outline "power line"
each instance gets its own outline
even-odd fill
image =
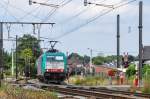
[[[92,22],[105,15],[106,15],[114,10],[126,5],[127,5],[133,2],[138,1],[136,0],[132,0],[126,3],[121,4],[121,2],[118,6],[114,6],[114,8],[107,11],[102,14],[96,16],[90,19],[86,22],[80,25],[65,33],[61,35],[54,38],[54,39],[58,39],[63,37],[73,32],[78,30],[88,24]]]
[[[27,14],[22,17],[16,19],[19,20],[20,20],[24,18],[29,15],[33,17],[41,20],[40,18],[32,14],[32,10],[31,12],[27,12],[24,10],[13,5],[9,3],[9,6],[21,12],[25,13]],[[3,0],[1,1],[7,5],[6,1]],[[37,9],[34,10],[34,11],[38,9],[38,6]],[[4,10],[9,11],[7,9]],[[49,1],[50,0],[48,0],[48,1]]]
[[[71,2],[70,2],[74,0],[68,0],[67,2],[65,2],[66,0],[63,1],[59,4],[60,6],[58,8],[56,8],[53,11],[49,13],[47,17],[46,17],[42,20],[42,22],[45,22],[45,21],[49,20],[50,17],[59,9],[63,7]],[[65,2],[65,3],[64,2]]]
[[[14,18],[17,22],[19,22],[18,18],[12,14],[9,10],[5,8],[5,6],[0,3],[0,5],[4,10],[8,12],[8,14]]]
[[[5,7],[8,11],[8,6],[10,2],[10,0],[6,0],[9,2],[7,2],[7,6]],[[4,19],[6,15],[7,17],[7,11],[5,11],[3,17]]]
[[[85,22],[84,24],[79,25],[79,26],[74,28],[70,31],[61,35],[57,37],[55,37],[55,39],[59,39],[60,38],[73,32],[81,28],[89,23],[90,23],[95,20],[93,20],[93,19],[97,16],[90,18],[89,21]],[[128,0],[123,0],[118,3],[117,3],[113,5],[118,5]],[[102,15],[101,13],[102,17],[105,12],[106,11],[107,13],[106,9],[103,9],[103,11],[102,9],[100,13],[104,12]],[[103,2],[105,1],[107,0],[103,0]],[[92,21],[90,22],[91,19]],[[113,7],[113,9],[114,9],[114,8]]]
[[[83,10],[82,10],[68,19],[67,19],[60,23],[63,24],[65,22],[66,23],[70,22],[70,21],[84,13],[88,11],[89,9],[88,8]],[[98,3],[102,3],[108,0],[104,0]],[[94,8],[93,6],[92,8]]]
[[[24,19],[26,17],[30,15],[34,12],[40,8],[40,6],[37,7],[31,11],[27,13],[23,16],[19,19]],[[50,0],[48,0],[43,3],[46,3]],[[35,16],[37,16],[36,14]],[[41,18],[40,17],[40,19],[41,19]]]

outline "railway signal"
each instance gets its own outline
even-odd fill
[[[122,63],[124,67],[124,68],[128,68],[129,64],[128,57],[128,53],[124,53],[123,60],[122,58]]]

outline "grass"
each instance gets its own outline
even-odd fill
[[[56,93],[52,92],[44,91],[42,91],[28,90],[20,88],[17,88],[10,85],[2,85],[2,87],[0,89],[0,99],[2,98],[3,99],[58,99]]]
[[[150,95],[150,75],[149,77],[145,77],[144,80],[144,87],[142,88],[142,92],[145,93],[149,93]]]
[[[69,82],[73,84],[78,85],[90,86],[103,85],[107,85],[108,84],[108,80],[105,78],[104,78],[97,76],[90,76],[84,77],[78,76],[74,76],[70,78]]]

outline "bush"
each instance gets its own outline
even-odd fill
[[[136,74],[135,65],[134,64],[130,64],[130,65],[126,71],[126,76],[129,77],[134,76]]]
[[[88,76],[81,79],[80,77],[78,77],[74,78],[77,79],[73,82],[72,83],[76,85],[80,85],[91,86],[101,85],[105,83],[106,84],[105,82],[106,80],[106,79],[99,76]]]
[[[142,90],[143,93],[149,93],[150,95],[150,77],[149,79],[150,76],[144,79],[144,86]]]
[[[21,88],[17,88],[9,85],[2,85],[4,86],[0,88],[0,98],[6,99],[10,99],[8,98],[13,99],[58,99],[56,94],[52,92],[44,91],[40,91],[30,90],[26,90]]]

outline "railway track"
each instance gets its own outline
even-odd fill
[[[92,87],[86,88],[82,87],[78,87],[71,85],[72,86],[68,85],[61,85],[49,84],[35,83],[31,83],[30,81],[30,83],[26,85],[28,85],[40,88],[46,90],[54,91],[62,94],[74,96],[78,96],[87,97],[89,99],[150,99],[150,94],[134,93],[128,92],[126,91],[112,90],[104,88],[98,88]],[[18,85],[21,86],[25,86],[26,84],[20,84],[22,85]],[[81,99],[79,98],[68,98],[71,99]],[[69,99],[67,98],[59,98],[62,99]]]
[[[118,94],[122,94],[132,96],[130,95],[134,96],[146,98],[150,99],[150,94],[138,93],[125,91],[113,90],[109,89],[95,88],[90,88],[89,90],[100,92],[114,93]]]
[[[66,88],[54,87],[51,87],[47,88],[51,91],[54,91],[65,94],[75,95],[87,97],[94,97],[90,99],[150,99],[150,98],[146,97],[136,96],[130,95],[126,95],[122,93],[113,93],[113,92],[112,90],[110,94],[110,90],[108,91],[109,90],[105,90],[105,92],[103,91],[99,91],[101,90],[97,91],[96,90],[94,91],[95,90],[83,89],[82,88],[80,89]]]

